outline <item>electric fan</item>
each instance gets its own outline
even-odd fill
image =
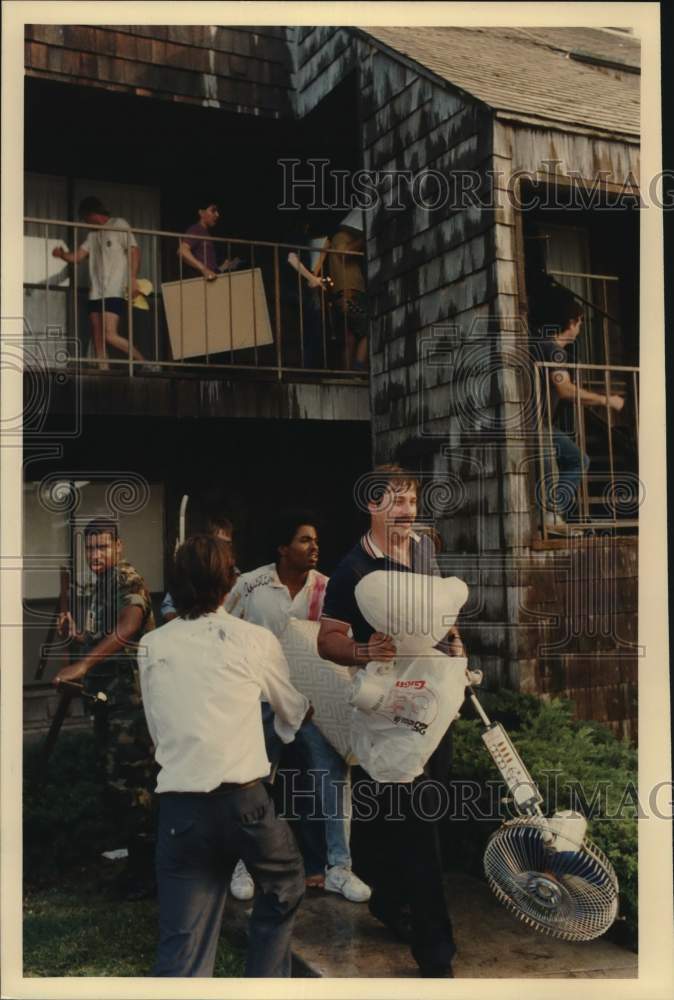
[[[535,930],[569,941],[588,941],[601,935],[609,928],[617,916],[619,891],[616,874],[608,858],[585,837],[587,822],[581,814],[563,810],[546,819],[541,810],[542,797],[502,725],[489,720],[473,691],[468,688],[470,699],[484,724],[482,738],[511,795],[519,817],[504,823],[489,839],[484,856],[484,867],[489,886],[501,902],[517,917]],[[479,672],[470,672],[478,683]]]

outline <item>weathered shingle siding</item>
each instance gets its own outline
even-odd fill
[[[25,62],[27,75],[132,94],[209,106],[272,117],[291,115],[291,57],[289,40],[293,37],[285,28],[197,26],[26,25]]]
[[[543,178],[554,173],[576,176],[591,183],[601,177],[605,183],[620,186],[640,181],[640,147],[638,142],[611,140],[588,134],[574,134],[556,129],[497,122],[495,128],[494,149],[498,157],[497,166],[502,169],[504,176],[511,176],[514,172],[523,171],[533,174],[539,173]]]
[[[310,113],[324,97],[328,94],[355,68],[357,54],[352,33],[347,29],[328,26],[297,28],[296,43],[293,48],[294,68],[293,82],[294,90],[293,94],[295,113],[301,118]]]
[[[638,542],[636,538],[607,535],[581,540],[562,550],[531,552],[528,566],[522,568],[518,579],[516,612],[520,621],[514,653],[518,661],[520,689],[572,699],[578,718],[602,720],[619,735],[632,740],[637,739],[638,601]]]
[[[401,212],[380,206],[368,219],[368,286],[371,315],[372,385],[375,460],[386,461],[399,457],[448,487],[445,498],[430,511],[443,537],[447,554],[446,570],[470,581],[472,594],[464,615],[471,635],[471,661],[484,670],[493,686],[507,684],[517,670],[508,641],[507,575],[502,558],[523,542],[507,517],[512,508],[528,529],[528,503],[515,474],[510,442],[502,431],[502,412],[517,389],[499,377],[497,357],[504,348],[500,312],[508,313],[503,293],[513,293],[514,256],[512,241],[495,239],[500,217],[487,179],[492,163],[493,118],[489,110],[395,62],[378,50],[360,64],[365,168],[382,171],[437,172],[450,181],[473,172],[481,178],[480,198],[463,201],[455,190],[437,209],[424,209],[409,199]]]
[[[436,209],[417,204],[406,183],[400,191],[403,208],[389,207],[387,183],[383,179],[378,188],[379,204],[368,216],[367,268],[372,340],[375,437],[378,455],[389,457],[414,434],[421,437],[447,428],[450,395],[442,389],[451,383],[452,371],[432,370],[431,386],[425,377],[422,343],[432,335],[433,328],[458,321],[462,329],[469,329],[473,318],[496,292],[490,245],[491,213],[479,207],[456,208],[452,193]],[[361,69],[363,155],[365,170],[384,172],[410,171],[412,178],[431,170],[449,179],[457,172],[480,168],[490,154],[490,118],[479,105],[466,105],[458,97],[363,43]],[[389,403],[394,404],[393,421],[389,422]],[[403,414],[407,427],[395,427]]]
[[[499,426],[504,400],[513,397],[513,387],[488,374],[488,392],[474,390],[502,345],[498,314],[510,310],[502,293],[513,294],[513,240],[495,239],[500,215],[491,205],[484,181],[492,164],[493,115],[482,103],[462,97],[454,88],[424,75],[359,34],[340,29],[318,28],[299,31],[295,78],[299,114],[309,113],[352,69],[358,71],[362,167],[378,176],[378,205],[366,214],[366,253],[371,342],[371,387],[374,457],[379,462],[400,458],[447,486],[447,497],[432,512],[446,542],[447,569],[474,584],[467,618],[477,624],[470,655],[497,686],[516,674],[507,641],[507,592],[505,568],[492,564],[519,540],[510,523],[504,524],[504,513],[514,508],[527,519],[527,500],[516,472],[517,462],[502,434],[490,435],[489,428]],[[408,189],[401,192],[401,207],[387,206],[387,183],[382,174],[408,170],[413,177],[433,170],[449,181],[473,170],[484,180],[480,199],[461,204],[453,191],[434,209],[415,204]]]

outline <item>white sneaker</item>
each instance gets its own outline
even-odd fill
[[[234,898],[244,901],[252,899],[254,895],[255,888],[253,880],[243,861],[239,859],[233,872],[230,884],[230,891]]]
[[[371,889],[348,868],[339,866],[327,867],[324,886],[325,890],[342,894],[348,900],[354,902],[365,902],[369,900],[371,895]]]

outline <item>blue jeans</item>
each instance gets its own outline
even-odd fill
[[[314,808],[310,815],[302,817],[302,838],[308,875],[317,874],[313,869],[327,846],[327,865],[351,867],[351,857],[349,845],[350,827],[346,784],[347,766],[342,758],[325,739],[314,723],[310,721],[302,725],[295,737],[296,748],[301,758],[303,772],[308,773],[313,785]],[[273,724],[274,714],[270,704],[262,702],[263,727],[267,754],[273,768],[278,766],[284,745],[276,733]],[[300,795],[306,794],[298,789]]]
[[[303,858],[307,876],[314,876],[323,873],[326,863],[326,825],[320,816],[320,810],[316,809],[316,795],[313,791],[313,787],[307,787],[307,774],[303,775],[296,783],[292,778],[292,786],[302,798],[299,811],[299,822],[295,832]],[[270,703],[261,702],[262,718],[266,752],[272,767],[272,773],[270,780],[274,778],[284,753],[285,745],[277,734],[274,727],[274,713]],[[295,745],[291,744],[286,751],[286,757],[293,759],[290,768],[295,764],[305,773],[307,752],[303,746],[301,738],[296,738]],[[312,803],[306,802],[305,797],[312,797]],[[283,767],[280,772],[285,776]],[[295,812],[291,805],[291,812]]]
[[[295,841],[285,821],[277,818],[266,788],[261,782],[253,786],[225,792],[160,794],[158,839],[156,861],[159,902],[160,937],[153,975],[159,977],[212,977],[228,884],[237,859],[242,858],[258,886],[249,926],[249,941],[245,972],[246,977],[289,977],[291,969],[290,941],[295,914],[304,894],[304,869]]]
[[[314,723],[310,721],[302,726],[295,737],[305,765],[305,769],[313,779],[315,799],[320,808],[314,815],[319,815],[325,820],[325,835],[327,850],[327,861],[329,866],[351,867],[349,790],[347,784],[347,766],[342,758],[328,742]]]
[[[552,427],[552,442],[557,463],[558,473],[556,484],[553,479],[553,469],[549,449],[544,456],[544,471],[546,479],[546,504],[548,509],[564,515],[575,512],[577,501],[577,494],[582,472],[589,470],[590,460],[567,434],[559,429]],[[550,444],[546,440],[545,447]]]

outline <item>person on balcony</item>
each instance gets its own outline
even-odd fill
[[[218,205],[214,202],[207,202],[206,207],[198,209],[198,221],[189,227],[179,245],[178,255],[183,259],[190,269],[202,275],[208,282],[217,278],[218,274],[230,270],[234,270],[241,262],[239,258],[225,259],[221,264],[217,263],[217,244],[205,237],[213,236],[213,231],[219,220],[220,216]]]
[[[288,253],[287,263],[301,278],[290,281],[284,280],[282,293],[291,310],[288,320],[288,328],[290,333],[295,325],[294,320],[301,321],[303,368],[321,368],[327,365],[323,333],[325,320],[324,293],[332,283],[330,276],[321,276],[319,263],[325,256],[322,249],[328,240],[325,235],[313,236],[311,221],[305,221],[292,240],[296,247]]]
[[[127,295],[129,288],[132,301],[138,294],[137,279],[140,263],[140,250],[127,220],[112,216],[99,197],[91,196],[83,199],[78,208],[79,216],[87,225],[101,227],[90,231],[78,250],[71,252],[55,246],[52,256],[76,264],[88,258],[90,282],[88,310],[94,352],[96,359],[106,359],[106,344],[129,357],[130,342],[119,333],[119,320],[128,310]],[[134,346],[132,353],[134,360],[145,361],[143,354]],[[104,363],[98,366],[104,369],[110,368]]]
[[[536,360],[561,366],[542,370],[540,415],[544,455],[544,479],[539,489],[539,495],[545,510],[545,523],[548,528],[564,531],[567,527],[567,519],[576,515],[578,491],[583,473],[589,469],[590,459],[578,446],[571,436],[559,426],[559,402],[579,402],[581,406],[602,406],[620,412],[624,405],[624,399],[616,394],[606,395],[585,389],[575,384],[566,366],[569,362],[567,351],[580,334],[583,320],[583,309],[572,294],[561,290],[552,290],[549,296],[546,314],[549,320],[544,328],[550,333],[534,343]],[[554,477],[551,460],[551,449],[556,457],[558,476]]]
[[[330,250],[342,252],[328,254],[328,264],[333,286],[332,321],[335,338],[344,342],[344,368],[352,370],[363,370],[367,369],[368,351],[367,324],[367,303],[365,291],[365,282],[361,260],[355,253],[363,253],[364,247],[363,212],[355,208],[342,220],[337,231],[330,242]]]

